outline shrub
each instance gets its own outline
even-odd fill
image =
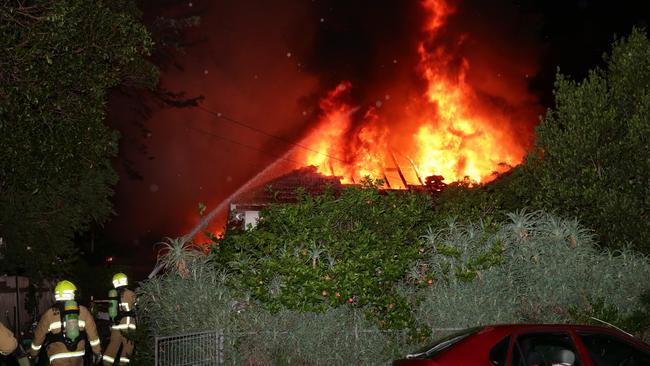
[[[495,323],[530,322],[592,322],[591,315],[629,330],[647,332],[649,302],[646,295],[639,306],[638,295],[649,290],[646,280],[650,274],[648,259],[632,251],[602,252],[595,248],[594,234],[575,221],[540,212],[520,211],[506,215],[506,221],[483,220],[468,222],[451,219],[421,232],[425,234],[413,244],[417,254],[399,279],[390,284],[395,297],[405,302],[416,329],[448,329]],[[422,338],[414,338],[397,323],[385,323],[395,328],[381,329],[376,319],[366,317],[380,307],[376,304],[343,304],[313,311],[309,307],[294,309],[284,306],[271,310],[268,305],[255,298],[248,288],[233,288],[239,274],[229,272],[181,241],[171,241],[166,252],[166,274],[143,283],[138,292],[141,329],[148,330],[148,345],[139,337],[139,350],[152,350],[152,335],[171,335],[207,330],[224,329],[224,354],[228,364],[285,365],[347,365],[384,364],[425,342]],[[388,315],[394,309],[387,306],[383,310]],[[311,268],[311,262],[305,261],[304,266]],[[637,329],[630,328],[628,324],[637,324]],[[139,354],[140,360],[146,360],[146,355]]]
[[[369,180],[363,188],[346,188],[339,196],[329,193],[318,196],[301,195],[297,204],[272,204],[261,213],[261,219],[255,229],[227,233],[224,238],[218,238],[212,255],[215,261],[235,274],[233,286],[241,286],[250,291],[252,296],[273,312],[284,308],[317,312],[348,304],[365,309],[370,318],[383,328],[406,329],[415,327],[410,305],[396,290],[395,286],[418,256],[421,241],[419,237],[430,220],[431,206],[430,196],[405,192],[381,192]]]
[[[429,262],[439,264],[430,268],[430,275],[440,274],[445,280],[435,282],[417,293],[422,300],[416,310],[416,318],[424,320],[430,326],[471,326],[481,324],[523,322],[570,322],[576,320],[570,312],[587,311],[597,299],[604,299],[603,306],[610,306],[623,316],[630,316],[639,306],[635,297],[648,289],[647,279],[650,275],[650,264],[647,258],[627,249],[615,252],[600,252],[595,247],[594,235],[573,220],[562,219],[545,213],[520,211],[508,215],[509,219],[495,230],[492,226],[487,230],[479,223],[454,223],[435,236],[427,236],[427,247],[446,248],[430,252]],[[490,266],[476,267],[477,258],[490,258],[499,251],[494,248],[500,249],[502,257],[497,260],[484,260]],[[456,268],[452,273],[473,273],[471,281],[465,281],[466,275],[448,276],[451,268]],[[448,253],[470,253],[458,255]]]
[[[202,260],[186,261],[189,276],[183,278],[179,272],[172,270],[159,277],[146,281],[138,290],[139,302],[138,309],[140,331],[135,335],[138,365],[149,365],[153,363],[153,336],[174,335],[208,330],[223,329],[225,337],[224,352],[227,364],[284,365],[339,365],[387,363],[398,355],[413,347],[405,344],[407,339],[402,332],[383,332],[366,320],[362,310],[348,305],[317,313],[283,309],[274,313],[269,312],[262,304],[250,298],[247,293],[233,290],[228,287],[228,274],[214,268],[214,264]]]

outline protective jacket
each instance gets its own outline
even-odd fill
[[[113,320],[114,324],[110,327],[114,330],[136,330],[135,311],[136,295],[132,290],[125,288],[119,288],[118,291],[119,300],[118,307],[118,314]]]
[[[17,346],[17,342],[12,332],[8,329],[0,322],[0,355],[7,355],[11,353],[15,350]]]
[[[86,307],[79,305],[79,318],[78,322],[79,328],[81,334],[75,342],[67,342],[64,335],[65,327],[65,322],[62,315],[63,310],[60,301],[57,304],[45,312],[41,317],[35,331],[30,353],[35,356],[43,346],[45,341],[48,356],[51,365],[82,365],[85,352],[86,339],[88,341],[94,353],[100,354],[101,350],[100,341],[97,331],[96,325],[92,316]]]
[[[135,312],[136,296],[134,292],[124,287],[117,288],[119,298],[117,315],[113,320],[113,324],[111,330],[110,340],[103,357],[103,364],[106,366],[112,366],[116,360],[122,365],[128,364],[134,348],[133,342],[124,336],[127,331],[136,329]],[[118,356],[118,354],[121,347],[121,352]]]

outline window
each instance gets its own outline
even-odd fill
[[[513,353],[511,365],[516,366],[524,365],[531,366],[581,366],[582,364],[578,356],[578,354],[569,334],[562,332],[556,332],[552,333],[529,333],[518,336],[516,342],[515,347],[520,351],[520,355]]]
[[[524,363],[524,358],[521,351],[520,347],[516,342],[513,347],[513,351],[510,365],[513,366],[527,366],[525,362]]]
[[[406,355],[406,358],[415,358],[432,359],[454,345],[462,341],[468,337],[478,332],[484,328],[482,327],[477,327],[475,328],[469,328],[460,332],[452,334],[437,341],[432,345],[425,348],[415,353]]]
[[[611,335],[592,333],[579,333],[580,338],[584,344],[595,366],[650,366],[650,355],[642,350],[637,348],[631,344]]]
[[[489,354],[490,364],[497,366],[505,366],[507,357],[508,348],[510,340],[510,336],[508,336],[495,345],[491,350]]]

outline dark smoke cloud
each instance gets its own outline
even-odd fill
[[[324,20],[323,26],[318,28],[313,46],[308,49],[306,70],[319,76],[324,88],[331,89],[343,80],[350,81],[355,87],[354,93],[359,104],[373,101],[373,96],[379,94],[379,90],[393,85],[395,81],[407,79],[418,81],[412,67],[417,61],[417,44],[425,15],[418,1],[402,1],[396,0],[379,2],[366,0],[352,2],[344,1],[317,2],[313,9],[315,16]]]
[[[396,120],[405,113],[403,106],[422,93],[425,84],[415,71],[418,60],[417,49],[425,14],[417,1],[394,0],[377,2],[368,0],[348,1],[341,0],[189,1],[168,7],[145,9],[150,24],[155,15],[194,11],[201,17],[200,26],[187,30],[188,48],[166,59],[161,79],[161,87],[190,97],[205,96],[200,105],[204,108],[284,139],[295,141],[304,136],[318,119],[318,99],[345,79],[352,83],[352,104],[365,108],[383,100],[382,114],[386,121]],[[115,208],[117,215],[107,229],[117,241],[129,243],[185,234],[199,219],[196,207],[200,201],[214,207],[293,146],[278,139],[248,129],[200,109],[164,107],[148,102],[150,110],[142,110],[142,104],[132,95],[117,94],[111,102],[111,121],[122,133],[121,155],[117,167],[122,179],[116,188]],[[459,34],[467,34],[470,40],[459,49],[471,62],[470,81],[490,104],[505,108],[523,109],[536,105],[524,75],[535,75],[538,44],[535,36],[537,19],[521,13],[506,1],[469,0],[460,4],[439,42],[457,39]],[[530,133],[531,113],[523,111],[521,133]],[[295,165],[288,161],[279,168],[290,170]]]
[[[512,131],[512,137],[528,146],[534,142],[533,128],[537,123],[543,110],[540,104],[540,92],[531,89],[531,83],[540,69],[542,43],[539,32],[542,25],[542,17],[537,13],[526,12],[511,2],[503,0],[499,0],[487,2],[478,0],[466,0],[459,3],[457,13],[450,18],[445,29],[445,34],[438,41],[454,39],[454,35],[466,35],[467,37],[457,49],[456,53],[466,58],[470,65],[467,81],[474,89],[479,98],[478,102],[487,116],[510,116],[506,120],[499,118],[491,118],[497,121],[508,124],[507,130]]]
[[[135,112],[142,107],[129,96],[117,95],[113,98],[111,106],[111,122],[123,133],[120,162],[117,166],[122,178],[116,189],[115,208],[117,215],[107,228],[118,241],[129,242],[145,237],[177,236],[190,229],[198,219],[197,208],[199,201],[211,206],[216,205],[254,174],[273,161],[287,149],[287,145],[196,108],[177,108],[153,106],[145,123],[146,131],[141,126],[142,114]],[[202,95],[206,98],[200,104],[205,108],[274,135],[285,136],[295,134],[296,126],[304,125],[306,118],[299,102],[304,96],[316,93],[318,83],[315,77],[303,71],[297,54],[303,52],[299,48],[310,44],[313,31],[305,21],[309,15],[309,2],[275,1],[223,1],[185,2],[180,6],[200,9],[201,24],[185,33],[190,45],[166,64],[161,77],[161,88],[182,93],[189,97]],[[295,42],[295,32],[300,34],[302,43]],[[160,9],[163,13],[175,13],[167,9]],[[175,9],[179,13],[189,9]]]

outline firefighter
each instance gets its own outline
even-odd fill
[[[57,283],[54,293],[55,304],[42,315],[35,330],[30,352],[31,357],[36,356],[46,341],[46,350],[51,366],[82,366],[85,353],[86,340],[88,340],[93,352],[93,360],[96,364],[101,358],[101,346],[94,319],[86,307],[77,304],[75,297],[76,286],[69,281],[64,280]]]
[[[127,288],[128,284],[128,277],[123,273],[118,273],[113,276],[113,284],[114,288],[109,293],[109,315],[112,321],[110,340],[103,356],[103,364],[106,366],[114,365],[116,358],[121,366],[130,362],[130,357],[134,348],[133,342],[127,338],[128,332],[136,329],[135,316],[135,310],[136,296],[134,292]]]
[[[12,332],[8,329],[0,321],[0,355],[4,356],[13,353],[17,346],[17,341],[14,336]]]

